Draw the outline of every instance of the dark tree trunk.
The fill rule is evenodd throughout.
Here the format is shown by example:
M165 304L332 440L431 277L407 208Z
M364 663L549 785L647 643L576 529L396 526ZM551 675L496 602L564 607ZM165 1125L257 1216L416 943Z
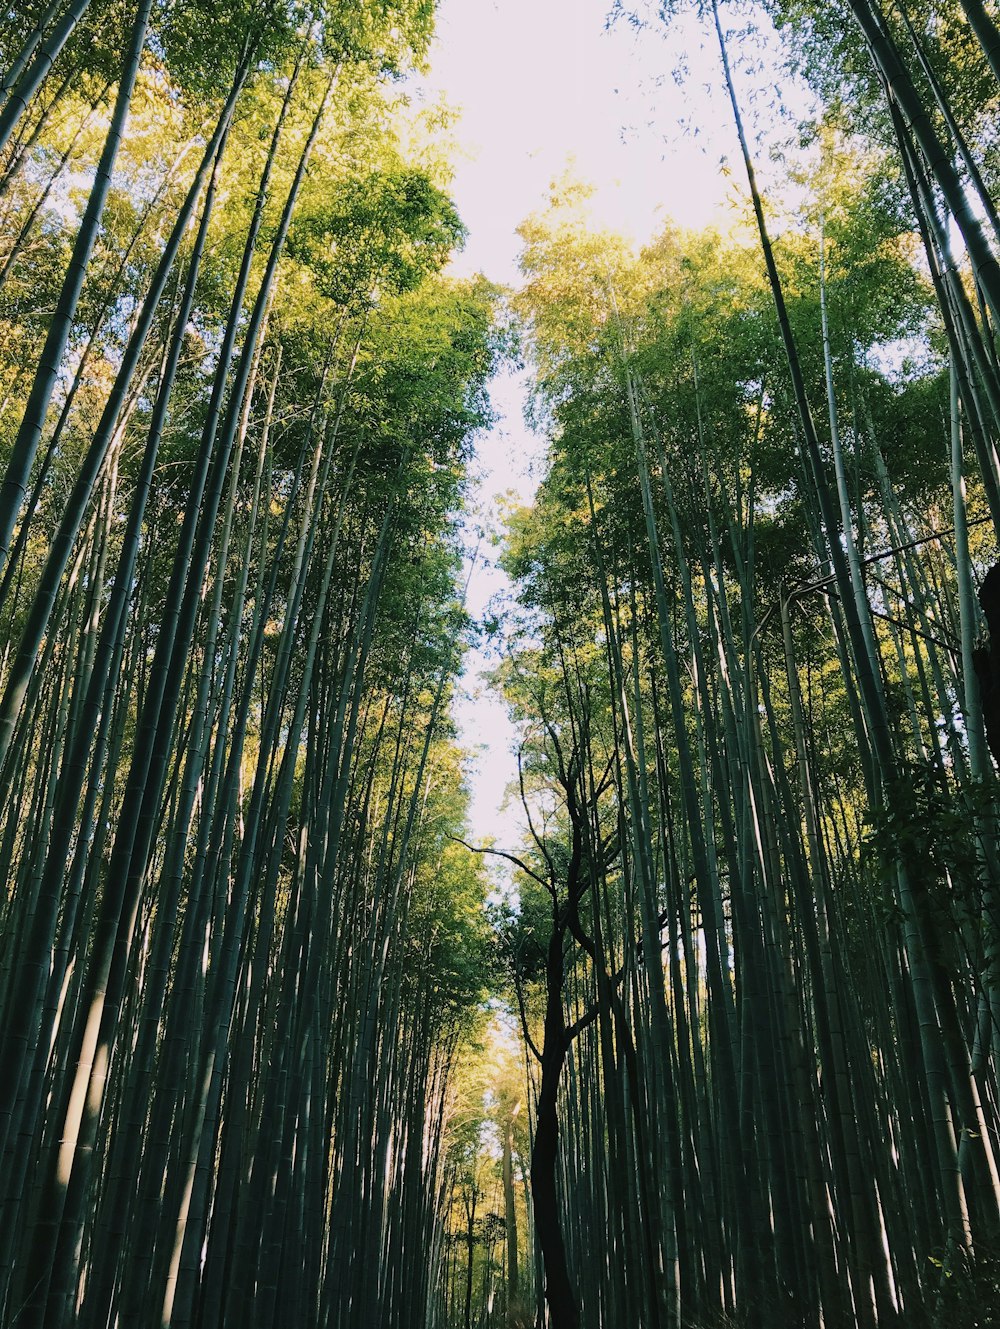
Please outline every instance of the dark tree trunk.
M972 654L980 689L982 710L988 744L995 761L1000 765L1000 564L995 564L986 575L978 595L989 629L989 645L976 648Z
M545 1036L541 1064L541 1082L531 1160L531 1188L536 1232L543 1259L545 1289L552 1329L578 1329L579 1314L569 1273L560 1217L556 1184L559 1128L557 1110L557 1093L568 1045L562 1005L564 921L560 918L555 921L548 949Z
M541 1249L545 1274L545 1297L548 1304L553 1329L578 1329L579 1317L568 1269L559 1213L556 1186L556 1167L559 1129L556 1108L556 1088L564 1057L562 1051L547 1058L542 1071L543 1088L539 1101L534 1145L531 1162L531 1186L537 1236Z

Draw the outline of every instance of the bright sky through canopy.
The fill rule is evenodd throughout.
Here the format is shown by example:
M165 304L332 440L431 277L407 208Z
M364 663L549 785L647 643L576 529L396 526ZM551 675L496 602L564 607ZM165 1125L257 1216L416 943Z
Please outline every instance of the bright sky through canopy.
M642 240L653 232L658 214L690 227L706 224L724 197L726 182L719 176L719 148L703 135L684 134L679 126L692 109L692 96L701 104L706 79L694 70L681 89L671 76L679 39L694 29L678 20L668 45L659 24L637 32L623 22L606 27L610 0L442 0L428 83L463 112L458 136L470 155L459 161L453 190L470 237L459 266L466 271L482 270L495 281L516 282L517 225L543 203L549 183L570 165L579 176L596 186L595 213L600 224ZM707 78L716 78L712 51L707 51Z
M673 26L669 45L658 24L638 32L622 22L607 27L610 0L441 0L427 89L462 111L456 133L461 147L451 191L470 235L454 269L463 274L481 271L494 281L514 285L518 282L519 223L545 204L550 183L568 170L595 188L591 208L596 224L642 242L669 218L688 228L729 219L721 212L732 186L720 170L720 155L730 148L728 119L723 118L719 139L703 130L725 107L704 88L717 77L712 48L695 57L682 89L671 76L679 41L696 52L700 34L680 21ZM456 713L463 745L481 754L472 769L471 831L476 841L490 836L513 849L519 836L516 809L500 812L505 788L516 775L513 732L501 699L483 683L484 658L472 651ZM507 373L493 384L492 397L501 419L477 447L481 504L510 489L526 500L533 486L528 469L542 446L522 422L527 376ZM470 582L468 608L476 616L505 582L481 560ZM683 131L687 117L701 125L699 137Z

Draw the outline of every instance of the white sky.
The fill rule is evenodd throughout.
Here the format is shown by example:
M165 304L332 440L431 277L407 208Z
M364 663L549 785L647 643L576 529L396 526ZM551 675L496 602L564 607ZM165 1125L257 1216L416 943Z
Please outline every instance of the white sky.
M716 57L710 46L700 55L694 27L675 24L668 43L659 27L637 33L621 23L606 31L607 0L441 0L428 84L429 94L439 92L463 112L456 134L465 151L458 159L452 193L469 233L466 249L453 265L460 274L482 271L495 282L517 284L518 223L545 204L549 184L568 168L597 188L591 207L597 224L643 242L669 217L690 228L728 220L724 210L732 185L719 171L720 156L734 147L727 106L704 85L717 82ZM462 745L481 754L472 764L471 834L476 841L493 836L502 847L515 851L521 835L515 808L501 809L506 787L516 775L515 736L502 703L483 683L484 660L475 651L469 661L457 715ZM481 505L487 508L492 495L512 489L525 501L531 494L530 462L538 460L541 444L523 425L525 377L506 373L493 384L492 395L501 420L478 444ZM483 567L472 576L468 608L478 616L491 595L506 588L501 574ZM671 75L685 45L691 72L680 89ZM687 118L702 126L697 137L681 128Z
M702 149L703 137L682 137L677 125L689 112L692 92L679 89L670 78L681 40L693 29L679 25L667 44L660 27L636 33L621 23L606 31L607 0L445 0L440 7L429 82L463 111L460 133L473 156L459 163L453 192L471 236L461 266L470 271L482 268L494 281L516 282L516 228L526 214L542 205L549 183L575 158L575 170L598 187L596 207L600 223L642 240L652 233L658 208L685 225L698 226L708 221L721 197L717 171L718 153L711 159Z

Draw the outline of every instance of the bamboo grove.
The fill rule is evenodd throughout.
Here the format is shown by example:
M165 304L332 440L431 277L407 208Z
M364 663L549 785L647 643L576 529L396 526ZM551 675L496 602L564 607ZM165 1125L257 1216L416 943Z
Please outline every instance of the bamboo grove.
M1000 1312L1000 1013L997 887L998 439L996 137L998 32L983 5L879 6L774 6L788 52L821 99L819 115L775 166L759 150L747 100L761 10L699 7L739 152L746 221L727 236L666 230L640 252L587 224L585 187L560 181L546 210L524 223L520 306L535 374L535 417L548 436L546 473L533 503L510 514L506 558L519 600L506 614L507 658L497 673L522 728L521 789L528 831L515 868L518 895L498 911L497 928L526 1045L521 1094L531 1104L530 1177L533 1268L552 1326L989 1326ZM506 1255L490 1230L508 1210L496 1138L511 1110L493 1103L492 1188L460 1180L453 1323L521 1324L517 1305L490 1319L488 1297ZM469 1200L494 1195L475 1254ZM462 1309L462 1279L483 1286L482 1318ZM674 21L674 6L635 22Z
M422 3L327 6L75 3L4 11L0 308L2 432L2 957L0 1320L4 1325L402 1324L425 1297L449 1069L482 990L482 879L448 835L461 829L465 792L447 713L464 628L458 517L471 436L488 419L484 388L494 356L491 289L440 275L462 235L430 124L400 104L393 80L425 51L431 14Z
M509 340L496 288L445 272L464 231L448 192L447 116L411 103L398 79L427 55L431 1L57 0L6 7L0 40L0 1325L44 1329L426 1326L430 1329L991 1326L1000 1308L1000 459L998 138L1000 17L979 0L695 5L739 148L742 219L727 235L666 229L640 251L586 223L586 189L567 180L521 229L523 285L512 295L548 452L536 499L508 515L503 557L517 594L493 619L500 686L519 725L523 845L469 844L467 779L450 709L470 625L463 607L463 508L474 439L491 421L486 385ZM753 61L770 23L819 110L782 157L758 147ZM691 14L670 3L618 17L673 32Z

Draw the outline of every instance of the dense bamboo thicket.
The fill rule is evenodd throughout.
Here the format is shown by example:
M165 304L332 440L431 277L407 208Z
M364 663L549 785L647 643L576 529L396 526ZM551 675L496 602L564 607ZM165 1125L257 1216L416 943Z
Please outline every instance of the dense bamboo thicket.
M740 158L739 218L729 234L664 231L639 252L587 224L585 188L565 180L521 230L523 286L514 296L548 455L536 498L508 515L504 557L517 597L491 617L501 660L495 677L519 723L523 845L468 845L466 781L449 711L464 640L462 511L473 438L490 420L485 388L500 349L495 288L444 272L464 233L448 191L441 113L410 106L396 79L427 52L431 0L304 4L273 0L42 0L4 10L0 53L0 1325L22 1328L617 1329L987 1329L1000 1308L1000 431L999 15L983 2L696 5ZM783 153L763 151L752 55L771 21L818 108ZM667 28L682 5L628 15Z
M507 560L520 597L506 621L510 654L498 674L522 727L522 794L530 827L516 875L518 897L497 920L527 1047L533 1252L551 1326L982 1326L996 1324L1000 1297L1000 955L997 698L1000 387L993 329L1000 307L996 197L997 28L982 4L881 8L852 4L774 6L794 56L822 99L819 115L759 184L756 139L762 96L745 69L764 15L700 6L749 192L744 223L726 236L665 231L640 253L587 225L584 188L563 181L546 211L524 223L521 305L536 373L535 415L548 436L547 469L535 501L510 518ZM491 1272L487 1222L478 1255L456 1265L483 1286L483 1319L454 1314L449 1324L521 1324L516 1307L487 1314Z
M0 841L4 880L0 988L0 1323L7 1325L397 1325L421 1320L438 1212L437 1176L451 1062L482 992L482 889L476 867L448 837L463 826L464 786L447 714L463 634L457 521L471 436L487 419L483 388L493 357L491 290L439 275L463 233L421 118L397 104L391 77L426 47L427 5L121 5L25 5L4 13L0 273L0 552Z

